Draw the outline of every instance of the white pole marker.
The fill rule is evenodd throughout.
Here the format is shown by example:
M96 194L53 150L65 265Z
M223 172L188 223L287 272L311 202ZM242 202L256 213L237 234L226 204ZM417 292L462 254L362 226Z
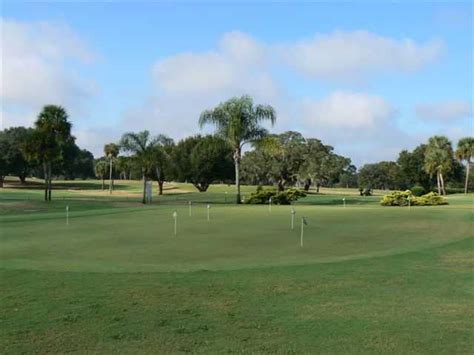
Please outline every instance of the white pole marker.
M272 208L272 199L270 196L269 201L269 211L271 214Z
M408 205L410 211L411 209L411 198L409 195L407 199L408 199Z
M207 206L207 221L210 221L210 209L211 207L209 203Z
M291 210L291 230L294 230L294 219L296 212L293 207Z
M346 201L345 197L342 199L343 203L343 206L345 209L346 205Z
M188 202L189 208L189 215L191 218L192 214L192 201L190 201Z
M69 225L69 207L67 204L66 209L66 225Z
M177 218L178 216L177 211L175 211L173 212L174 224L174 235L176 238L177 234Z

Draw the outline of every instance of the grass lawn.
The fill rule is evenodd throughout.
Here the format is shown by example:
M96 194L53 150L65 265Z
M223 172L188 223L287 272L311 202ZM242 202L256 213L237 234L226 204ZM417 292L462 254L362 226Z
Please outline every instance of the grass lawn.
M53 191L54 202L41 202L42 191L34 188L5 188L0 195L1 259L1 319L0 348L2 353L46 352L135 353L217 352L338 353L471 353L474 345L474 245L472 196L452 195L449 206L401 208L380 207L377 203L380 197L360 197L355 190L321 190L322 194L313 194L295 204L296 229L290 229L291 214L289 206L273 206L270 214L267 206L232 205L234 188L224 185L212 186L208 193L195 193L190 185L169 185L165 194L148 206L140 206L140 184L123 182L124 188L110 196L98 189L96 181L80 185L64 182L61 190ZM305 227L304 246L300 247L300 216L305 216L310 224ZM172 212L178 211L178 235L174 238ZM65 205L70 205L70 221L66 226ZM206 217L206 203L211 203L210 222ZM186 203L191 200L194 204L191 217ZM250 193L255 187L244 187L244 194ZM347 207L342 207L341 196L346 197Z

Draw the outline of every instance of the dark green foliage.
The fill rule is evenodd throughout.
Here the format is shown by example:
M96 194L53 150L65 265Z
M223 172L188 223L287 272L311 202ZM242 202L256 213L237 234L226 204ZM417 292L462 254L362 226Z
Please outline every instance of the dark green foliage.
M372 189L370 188L359 188L360 197L361 196L372 196Z
M397 178L399 174L399 169L398 165L394 162L388 161L382 161L382 162L371 164L367 164L362 167L359 172L359 185L361 188L384 189L394 189L398 187Z
M256 192L251 194L249 198L246 202L248 204L268 204L270 201L270 197L272 200L272 204L279 205L288 205L302 197L306 197L306 193L303 191L298 189L292 188L282 191L278 191L275 189L269 189L257 188Z
M28 161L23 152L23 148L32 130L31 128L19 127L13 127L0 132L0 182L3 181L3 177L7 175L14 175L18 177L22 183L24 183L32 165Z
M176 172L176 180L182 182L186 181L190 182L201 192L206 191L212 182L228 180L232 179L233 175L233 171L232 150L225 140L219 137L213 136L196 136L189 137L179 142L176 146L173 152L173 160Z
M410 189L405 191L395 191L388 194L384 196L380 202L381 206L409 206L407 205L416 206L427 206L446 205L449 203L446 199L434 192L429 193L421 196L414 196Z
M410 190L414 196L421 196L425 193L425 189L421 186L416 185L418 186L413 186Z

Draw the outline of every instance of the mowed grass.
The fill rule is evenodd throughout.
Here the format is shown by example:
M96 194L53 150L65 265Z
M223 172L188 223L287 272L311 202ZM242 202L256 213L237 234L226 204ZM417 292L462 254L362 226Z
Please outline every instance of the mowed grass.
M213 186L209 194L171 193L149 206L115 197L79 200L70 196L45 204L35 191L10 189L9 194L30 194L30 200L21 197L0 199L1 255L1 353L41 352L138 353L226 352L265 353L471 353L474 343L474 248L472 196L454 195L447 207L382 208L377 203L379 197L365 198L352 191L343 195L353 202L342 208L341 191L326 191L321 195L310 195L296 205L295 231L290 229L291 215L287 206L249 206L236 206L224 202L226 187ZM302 215L310 222L305 227L304 246L300 248L300 225ZM174 237L172 212L178 211L178 235ZM69 226L65 221L64 205L71 207ZM211 201L210 222L206 217L206 205ZM195 203L190 217L187 203L190 199Z

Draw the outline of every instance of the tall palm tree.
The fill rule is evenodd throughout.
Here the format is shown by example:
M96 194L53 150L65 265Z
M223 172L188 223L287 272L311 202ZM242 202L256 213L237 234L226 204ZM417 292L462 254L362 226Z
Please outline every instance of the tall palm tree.
M466 137L459 140L455 154L457 159L461 162L466 160L466 172L464 192L466 195L468 191L468 187L469 177L470 171L471 159L474 155L474 137Z
M54 105L46 105L40 113L35 123L35 130L25 148L31 158L38 161L42 164L45 182L45 200L51 200L52 180L51 175L52 169L52 165L55 160L59 159L63 148L75 138L71 136L71 129L72 125L68 120L68 115L63 107Z
M221 103L213 109L202 112L199 119L199 124L201 128L208 124L214 125L218 135L227 140L234 152L233 155L235 170L235 181L237 192L236 198L238 203L241 203L240 188L240 165L242 154L242 149L245 144L257 141L261 139L267 134L267 130L259 124L268 121L273 125L276 119L276 114L274 109L269 105L258 105L254 106L252 97L246 96L232 98L225 102Z
M443 174L448 172L452 169L453 153L451 143L446 136L434 136L429 138L425 153L425 163L424 165L425 171L431 175L436 174L437 180L438 193L446 195L445 183Z
M141 132L135 133L131 132L123 134L120 143L120 148L125 151L133 153L137 162L140 164L142 172L143 184L143 192L142 203L146 204L146 186L147 180L152 171L154 163L154 147L158 145L168 137L161 135L154 137L150 136L150 132L146 130Z
M119 146L113 143L109 143L109 144L104 145L104 152L105 156L109 159L109 193L112 193L113 189L113 162L117 157L119 153Z

